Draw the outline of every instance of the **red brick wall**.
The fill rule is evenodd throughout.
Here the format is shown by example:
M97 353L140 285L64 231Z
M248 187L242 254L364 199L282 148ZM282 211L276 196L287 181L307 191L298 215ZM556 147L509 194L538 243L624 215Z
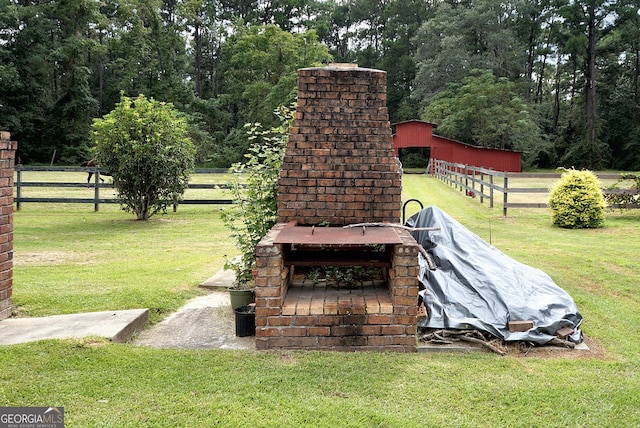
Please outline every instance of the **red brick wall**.
M13 240L13 184L15 153L17 146L16 141L10 141L10 132L0 131L0 320L7 318L11 315L12 307L12 302L11 298L12 292Z
M401 178L396 161L386 102L386 75L384 71L360 68L353 66L331 66L298 70L298 103L279 180L278 222L296 221L303 226L323 223L342 225L364 222L399 222L401 209Z

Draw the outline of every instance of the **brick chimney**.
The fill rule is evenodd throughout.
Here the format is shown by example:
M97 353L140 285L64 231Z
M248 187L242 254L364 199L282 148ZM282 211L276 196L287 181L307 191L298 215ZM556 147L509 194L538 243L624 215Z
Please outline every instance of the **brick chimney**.
M393 147L393 141L386 103L386 71L362 68L352 64L332 64L325 67L302 69L298 71L298 103L280 175L278 201L278 223L294 221L301 225L314 225L319 224L342 225L365 222L399 222L401 210L401 178Z

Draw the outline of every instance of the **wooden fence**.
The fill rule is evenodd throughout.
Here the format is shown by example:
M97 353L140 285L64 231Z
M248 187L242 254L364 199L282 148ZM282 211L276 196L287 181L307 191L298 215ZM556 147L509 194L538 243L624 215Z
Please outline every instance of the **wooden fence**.
M482 204L486 198L492 209L498 198L502 198L503 216L507 215L508 208L547 208L546 200L548 197L550 185L561 178L561 173L521 173L503 172L460 164L456 164L438 160L432 160L428 170L435 176L450 185L470 196L479 199ZM512 187L512 182L521 179L549 180L549 187ZM610 189L604 188L602 192L606 195L640 195L640 189ZM514 202L514 196L520 194L533 195L544 198L545 202L538 201ZM598 180L615 182L623 177L621 174L597 174ZM611 204L608 208L625 208L636 209L640 208L640 204Z
M82 203L94 205L94 210L98 212L100 204L106 204L119 203L113 195L113 184L107 179L103 183L102 179L109 178L100 174L100 169L96 167L79 167L29 166L15 165L14 194L14 201L16 205L16 210L20 210L22 203ZM61 172L81 172L94 174L91 182L83 181L66 182L50 181L31 181L25 180L25 173L34 171ZM63 189L92 189L92 197L75 197L71 194L63 197L24 197L24 190L30 188L45 188L43 187ZM179 204L233 204L232 199L216 199L196 198L180 200ZM199 189L220 190L229 189L228 184L212 184L190 183L188 189ZM193 174L219 174L226 173L227 169L196 169ZM107 192L111 195L105 197ZM174 205L174 212L177 206ZM80 177L88 177L84 175Z

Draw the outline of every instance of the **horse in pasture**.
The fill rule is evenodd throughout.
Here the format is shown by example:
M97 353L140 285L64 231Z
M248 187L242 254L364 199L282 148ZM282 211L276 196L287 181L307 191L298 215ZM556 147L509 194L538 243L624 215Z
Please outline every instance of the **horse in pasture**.
M91 159L93 160L86 161L81 164L81 167L95 168L95 167L99 168L98 164L95 160ZM94 174L94 172L90 171L88 173L87 183L88 183L92 180L91 179ZM105 176L111 176L110 172L100 170L100 176L104 175ZM101 176L100 179L103 183L105 181L104 180Z

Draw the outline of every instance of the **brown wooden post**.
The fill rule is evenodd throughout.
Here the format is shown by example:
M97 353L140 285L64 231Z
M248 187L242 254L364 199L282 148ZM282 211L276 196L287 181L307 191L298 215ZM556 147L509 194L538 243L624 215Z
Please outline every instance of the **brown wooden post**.
M21 207L21 202L20 202L22 187L22 170L21 165L17 165L15 169L16 169L16 184L15 182L16 190L16 199L17 197L16 206L16 210L19 211Z
M493 208L494 206L494 175L492 174L490 174L490 185L491 183L490 190L490 208Z
M94 211L97 212L99 211L99 196L100 178L99 167L95 167L94 174L95 181L94 182Z
M508 193L508 177L505 173L504 179L503 190L503 216L507 216Z

